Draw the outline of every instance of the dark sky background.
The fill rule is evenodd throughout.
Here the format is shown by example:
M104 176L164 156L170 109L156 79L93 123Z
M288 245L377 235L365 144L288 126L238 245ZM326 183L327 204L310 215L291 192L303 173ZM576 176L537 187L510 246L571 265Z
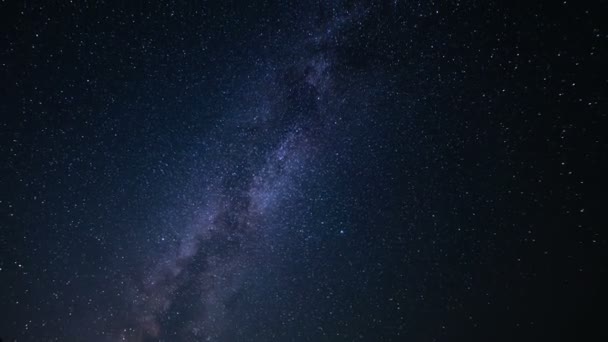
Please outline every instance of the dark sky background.
M582 340L606 335L607 243L606 201L608 160L606 47L608 42L607 1L241 1L9 1L0 1L0 337L5 341L134 341L523 341Z

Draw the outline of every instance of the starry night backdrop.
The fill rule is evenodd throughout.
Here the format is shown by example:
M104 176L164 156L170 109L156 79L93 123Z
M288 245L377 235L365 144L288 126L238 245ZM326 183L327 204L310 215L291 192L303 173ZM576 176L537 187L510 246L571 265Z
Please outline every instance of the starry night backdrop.
M607 2L525 1L183 1L8 1L0 2L1 47L0 56L0 337L5 341L520 341L579 340L606 336L607 222L605 212L608 168L607 113Z

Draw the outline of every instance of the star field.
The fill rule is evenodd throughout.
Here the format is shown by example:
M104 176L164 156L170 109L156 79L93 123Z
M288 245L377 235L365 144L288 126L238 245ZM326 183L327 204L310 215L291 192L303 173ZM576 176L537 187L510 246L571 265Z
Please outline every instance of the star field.
M608 33L602 15L608 9L605 1L513 3L489 2L342 1L60 2L1 1L0 85L0 338L4 341L134 341L526 341L604 338L607 241L603 211L608 150L606 126L608 78L604 70Z

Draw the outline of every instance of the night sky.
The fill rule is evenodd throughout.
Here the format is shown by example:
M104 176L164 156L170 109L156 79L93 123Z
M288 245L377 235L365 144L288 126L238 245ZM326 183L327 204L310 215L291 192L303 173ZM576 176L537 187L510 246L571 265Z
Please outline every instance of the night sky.
M0 5L0 332L2 341L178 342L209 341L567 341L607 336L608 220L606 216L608 161L608 36L608 1L183 1L2 1Z

